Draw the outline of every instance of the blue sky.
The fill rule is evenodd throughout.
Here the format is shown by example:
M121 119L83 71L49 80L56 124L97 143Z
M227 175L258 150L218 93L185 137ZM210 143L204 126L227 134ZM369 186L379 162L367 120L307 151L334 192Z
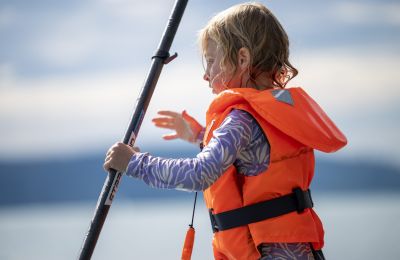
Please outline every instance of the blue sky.
M114 142L122 138L150 63L150 59L157 46L173 4L171 0L132 1L124 0L56 1L2 1L0 8L0 159L41 158L70 156L87 153L102 153ZM291 42L291 61L301 72L290 85L301 86L316 99L348 137L349 145L333 157L341 158L366 158L394 162L400 156L400 143L398 136L400 129L399 113L400 51L400 3L396 1L285 1L261 1L273 11L288 32ZM155 129L149 122L159 109L169 109L179 111L186 110L204 123L204 112L213 96L202 78L203 69L196 41L196 34L212 15L240 1L206 1L194 0L189 3L171 50L179 53L178 59L165 66L138 137L137 143L144 150L149 147L170 148L181 142L165 142L159 137L166 131Z

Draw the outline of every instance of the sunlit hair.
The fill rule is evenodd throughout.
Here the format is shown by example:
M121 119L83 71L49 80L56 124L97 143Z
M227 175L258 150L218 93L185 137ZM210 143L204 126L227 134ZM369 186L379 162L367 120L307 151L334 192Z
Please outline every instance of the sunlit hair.
M295 77L298 73L297 69L293 67L289 61L289 40L285 31L275 16L263 5L259 3L244 3L232 7L214 16L208 23L199 33L199 41L201 50L203 54L207 48L208 40L214 40L222 50L223 54L220 65L222 70L227 70L228 67L232 68L232 72L236 71L237 59L239 50L244 47L249 50L251 60L249 70L250 80L254 80L262 73L268 73L275 87L284 88L289 80Z

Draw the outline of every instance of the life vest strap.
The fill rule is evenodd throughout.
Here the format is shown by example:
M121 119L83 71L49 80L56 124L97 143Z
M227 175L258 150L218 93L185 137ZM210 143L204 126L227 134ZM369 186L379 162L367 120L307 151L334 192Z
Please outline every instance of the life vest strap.
M216 214L213 214L213 209L209 210L212 228L214 233L217 232L249 224L276 217L296 211L301 214L305 209L313 207L313 203L310 190L303 191L300 187L293 189L293 193L269 200L260 202L250 205Z

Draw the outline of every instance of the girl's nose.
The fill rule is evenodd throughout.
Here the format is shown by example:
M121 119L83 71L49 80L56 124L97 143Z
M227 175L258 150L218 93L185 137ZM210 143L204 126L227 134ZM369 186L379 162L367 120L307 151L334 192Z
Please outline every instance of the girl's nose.
M209 81L209 77L207 73L206 72L203 76L203 78L205 81Z

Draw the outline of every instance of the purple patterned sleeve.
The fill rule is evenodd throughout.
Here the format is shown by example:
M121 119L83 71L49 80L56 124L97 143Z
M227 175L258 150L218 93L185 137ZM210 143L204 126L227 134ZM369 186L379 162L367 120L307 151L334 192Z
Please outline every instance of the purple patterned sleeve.
M218 179L236 160L239 154L243 149L248 146L252 138L252 132L255 120L248 113L238 110L233 110L224 121L219 128L213 132L213 137L208 144L195 158L179 159L168 159L152 156L147 153L137 153L131 157L126 174L133 177L141 179L149 185L153 187L160 188L176 189L192 191L197 190L197 191L206 189Z

